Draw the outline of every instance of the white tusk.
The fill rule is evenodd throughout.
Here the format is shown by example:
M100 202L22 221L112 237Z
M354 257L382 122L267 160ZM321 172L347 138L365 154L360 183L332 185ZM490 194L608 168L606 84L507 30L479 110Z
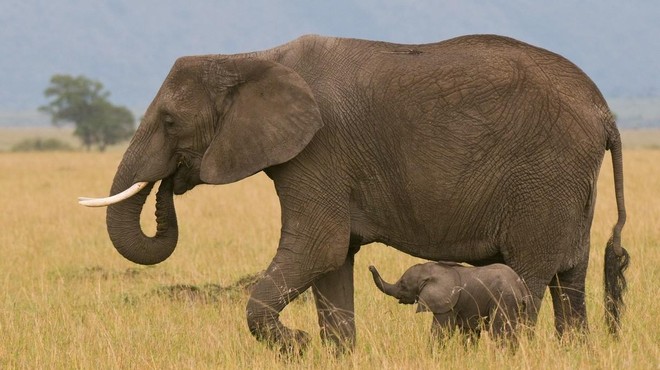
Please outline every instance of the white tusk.
M115 195L109 197L101 198L95 198L79 197L78 200L79 204L89 207L99 207L108 206L119 202L131 197L137 193L145 187L149 182L137 182L127 189Z

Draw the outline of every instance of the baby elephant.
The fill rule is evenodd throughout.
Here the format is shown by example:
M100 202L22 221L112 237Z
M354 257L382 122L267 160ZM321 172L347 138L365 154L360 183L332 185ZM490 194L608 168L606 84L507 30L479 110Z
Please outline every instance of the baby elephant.
M433 311L432 334L440 339L452 330L456 328L469 339L477 340L482 327L488 329L497 341L505 340L515 344L518 326L529 314L532 308L532 302L530 293L523 281L510 267L502 264L494 264L481 267L472 267L450 262L429 262L415 265L408 269L395 284L390 284L382 280L374 265L369 267L376 285L382 292L398 299L400 304L409 304L418 303L417 312Z

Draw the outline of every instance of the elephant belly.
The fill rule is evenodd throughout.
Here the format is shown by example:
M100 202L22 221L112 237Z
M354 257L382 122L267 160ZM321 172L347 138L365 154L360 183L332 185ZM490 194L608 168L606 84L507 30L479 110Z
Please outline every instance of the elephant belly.
M352 207L351 218L351 231L354 240L359 240L361 245L373 242L379 242L416 257L432 260L440 260L466 262L478 265L502 261L502 256L495 242L494 233L488 233L487 229L479 227L480 223L476 222L452 224L451 217L428 209L423 211L419 209L415 212L373 212L368 212ZM420 213L429 215L420 217Z

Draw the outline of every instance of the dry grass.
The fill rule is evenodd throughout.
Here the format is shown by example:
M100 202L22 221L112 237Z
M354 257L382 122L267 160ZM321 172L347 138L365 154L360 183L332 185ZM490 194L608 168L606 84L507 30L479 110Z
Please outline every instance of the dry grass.
M660 332L657 301L660 266L660 150L629 150L625 151L626 191L629 216L623 239L633 259L628 274L629 290L621 340L615 341L605 333L602 302L602 259L604 246L616 215L610 163L606 158L601 174L598 203L592 234L592 256L588 277L588 308L591 330L588 342L562 345L554 337L550 308L546 298L534 340L525 340L516 353L501 352L486 340L469 351L452 341L443 349L431 350L427 342L431 317L427 314L414 314L413 306L401 306L375 289L366 266L373 263L391 280L416 260L385 246L367 245L356 257L356 297L358 344L353 354L335 358L320 343L313 300L300 299L285 309L282 318L286 324L312 333L313 344L303 357L286 363L276 353L257 343L247 331L244 313L247 297L242 289L213 290L217 285L229 286L242 277L263 270L274 255L279 231L279 207L271 184L262 174L229 186L203 187L176 199L181 229L179 246L171 258L156 267L136 266L124 260L109 243L104 224L104 210L82 208L75 203L78 195L101 195L106 193L121 155L118 151L107 153L0 153L0 251L0 368L152 368L156 369L205 368L273 369L342 368L373 369L448 368L658 369L660 365ZM166 287L187 283L201 288L204 294L176 294ZM153 229L152 217L145 217L145 227Z

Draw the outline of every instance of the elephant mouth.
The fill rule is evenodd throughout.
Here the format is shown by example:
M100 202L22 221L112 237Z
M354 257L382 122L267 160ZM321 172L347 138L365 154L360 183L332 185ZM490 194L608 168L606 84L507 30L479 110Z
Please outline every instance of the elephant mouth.
M178 169L173 176L173 193L176 195L182 195L193 188L198 184L191 181L194 176L190 169Z
M195 186L203 183L200 178L200 170L202 156L196 152L191 150L181 150L176 153L177 159L177 165L174 174L172 175L173 179L173 191L175 195L181 195L194 188Z
M412 304L417 303L418 300L415 298L403 298L399 299L398 303L403 304Z

